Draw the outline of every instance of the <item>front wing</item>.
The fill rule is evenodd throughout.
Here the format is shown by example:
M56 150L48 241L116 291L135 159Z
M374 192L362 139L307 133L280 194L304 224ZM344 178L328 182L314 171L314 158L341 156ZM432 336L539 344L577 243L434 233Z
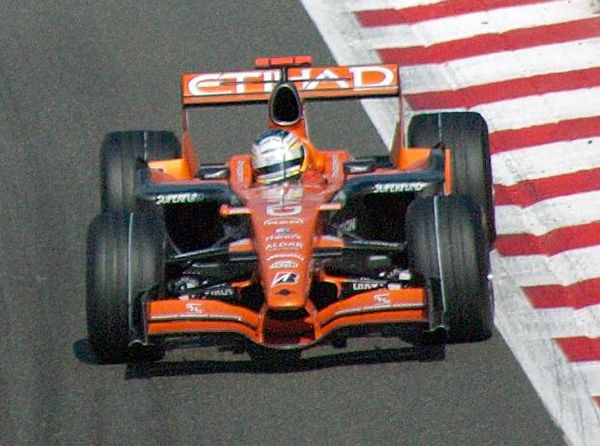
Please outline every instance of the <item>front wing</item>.
M150 342L185 336L191 337L217 333L242 335L254 343L275 348L307 347L321 341L335 331L358 326L365 326L416 323L423 324L430 332L443 327L443 307L441 297L434 287L422 288L380 289L364 292L332 304L319 311L308 301L303 317L290 319L282 318L281 314L270 312L265 305L260 311L255 312L247 308L216 300L198 299L181 300L177 299L151 301L146 306L146 331Z

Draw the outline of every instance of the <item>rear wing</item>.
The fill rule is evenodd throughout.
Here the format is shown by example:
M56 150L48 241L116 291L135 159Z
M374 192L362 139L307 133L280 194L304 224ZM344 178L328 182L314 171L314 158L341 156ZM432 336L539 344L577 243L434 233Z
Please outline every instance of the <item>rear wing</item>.
M302 99L361 98L387 96L399 96L400 90L398 68L397 64L379 64L375 65L333 66L314 67L294 66L287 69L288 80L294 83ZM181 76L182 101L184 106L257 102L266 102L276 84L281 80L282 70L272 65L248 71L198 73L188 73Z

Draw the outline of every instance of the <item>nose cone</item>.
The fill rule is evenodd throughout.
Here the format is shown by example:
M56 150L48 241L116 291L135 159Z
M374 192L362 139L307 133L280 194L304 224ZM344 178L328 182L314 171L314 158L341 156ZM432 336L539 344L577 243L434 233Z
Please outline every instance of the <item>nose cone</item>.
M311 262L313 247L313 236L320 204L317 200L306 198L301 188L295 188L286 193L284 205L280 200L263 200L261 205L257 205L252 215L254 245L259 259L261 282L268 307L274 310L290 310L304 308L308 299L311 282L309 267Z
M307 300L307 293L302 289L296 285L295 286L283 284L268 289L266 293L267 303L270 310L291 310L304 308Z
M268 308L278 310L287 310L304 308L308 295L310 284L308 267L312 253L312 229L304 226L304 218L301 223L297 220L288 218L288 219L275 219L276 225L266 225L263 236L265 240L258 249L261 262L262 282Z

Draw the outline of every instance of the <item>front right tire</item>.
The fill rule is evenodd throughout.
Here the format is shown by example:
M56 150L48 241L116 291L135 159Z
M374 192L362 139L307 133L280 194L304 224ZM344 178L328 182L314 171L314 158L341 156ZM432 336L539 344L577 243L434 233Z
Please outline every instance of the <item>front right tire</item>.
M489 140L488 127L484 119L478 112L444 112L442 113L422 114L414 115L409 124L407 138L409 147L432 147L441 142L451 150L453 193L469 195L481 206L484 232L487 240L488 246L492 245L496 238L495 221L495 215L492 191L493 187Z
M489 281L489 260L484 233L481 222L481 209L469 195L451 195L415 199L410 205L406 217L406 239L408 243L408 263L420 286L426 286L433 279L439 280L444 304L444 322L448 329L448 338L450 342L468 342L481 341L491 337L493 328L493 297L491 285Z

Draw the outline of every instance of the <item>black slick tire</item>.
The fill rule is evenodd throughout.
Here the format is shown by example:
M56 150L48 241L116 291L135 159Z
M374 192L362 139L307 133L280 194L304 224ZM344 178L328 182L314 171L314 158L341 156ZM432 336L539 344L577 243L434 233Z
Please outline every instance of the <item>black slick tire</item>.
M159 220L155 214L147 212L135 214L115 213L103 213L98 215L89 226L87 242L87 282L86 311L89 343L99 363L121 363L149 358L160 359L156 348L129 348L129 343L135 326L141 324L142 312L141 295L146 291L159 289L162 285L164 273L164 245Z
M432 147L441 142L451 150L453 193L469 195L473 197L482 208L483 224L489 247L493 243L496 237L495 224L495 216L492 192L492 177L488 128L486 122L480 114L473 112L445 112L430 114L420 114L413 117L409 123L407 139L409 147Z
M136 203L135 198L136 171L144 167L146 162L160 160L177 158L181 157L181 149L179 141L172 131L152 131L136 130L134 131L122 131L108 133L103 140L100 151L101 180L101 203L103 212L134 212Z
M440 281L445 309L445 322L448 328L448 342L472 342L485 340L491 337L493 328L493 296L488 277L489 271L489 259L481 223L480 208L469 195L451 195L415 199L409 208L406 217L406 234L408 245L408 263L419 285L424 286L433 278Z

